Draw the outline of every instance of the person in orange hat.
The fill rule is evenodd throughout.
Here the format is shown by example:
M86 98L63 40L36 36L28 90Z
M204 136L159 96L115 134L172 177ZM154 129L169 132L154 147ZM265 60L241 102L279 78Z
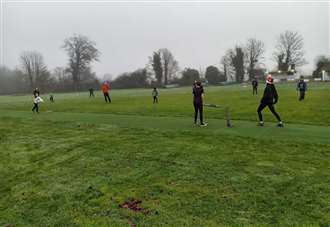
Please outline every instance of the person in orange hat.
M277 125L279 127L284 127L284 126L279 115L278 114L275 110L274 105L275 104L278 102L278 95L275 86L273 82L274 81L271 75L269 74L266 79L266 85L263 96L260 102L260 104L257 110L258 115L259 119L259 123L258 126L263 126L264 124L262 115L262 111L267 105L269 109L273 114L279 122Z
M109 94L110 87L109 83L105 82L106 83L103 83L101 88L104 95L105 100L108 104L108 102L111 103L111 100Z

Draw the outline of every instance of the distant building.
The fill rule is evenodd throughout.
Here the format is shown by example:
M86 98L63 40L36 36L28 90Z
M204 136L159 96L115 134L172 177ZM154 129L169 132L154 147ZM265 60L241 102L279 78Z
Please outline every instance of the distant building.
M330 81L330 72L325 70L323 70L322 73L322 81Z

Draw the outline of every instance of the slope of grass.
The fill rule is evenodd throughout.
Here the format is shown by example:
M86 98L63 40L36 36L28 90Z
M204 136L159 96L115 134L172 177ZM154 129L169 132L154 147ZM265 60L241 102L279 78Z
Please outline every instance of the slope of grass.
M121 128L111 124L106 125L73 123L62 124L48 121L27 121L16 118L2 118L0 129L1 133L0 154L1 189L0 194L0 225L11 224L18 226L119 226L200 226L243 225L278 225L282 226L303 225L327 225L330 221L329 205L330 191L330 161L329 144L299 143L272 139L262 140L244 137L210 133L207 137L203 132L194 130ZM132 212L118 206L129 198L135 198L142 201L142 206L148 213Z
M272 116L265 111L266 127L256 128L255 111L261 96L251 96L249 87L234 86L206 88L207 102L230 105L234 128L226 128L222 109L205 109L209 124L207 128L192 127L191 87L168 90L161 90L160 105L151 105L150 90L141 89L129 90L113 90L113 104L105 104L99 93L95 99L89 99L87 93L69 94L55 94L56 103L42 103L40 115L30 113L31 96L0 96L0 226L250 226L328 226L330 222L330 132L329 124L330 102L330 84L310 84L306 100L299 104L293 84L279 84L280 103L277 107L286 123L285 128L276 128ZM141 200L140 208L134 211L120 206L131 199Z

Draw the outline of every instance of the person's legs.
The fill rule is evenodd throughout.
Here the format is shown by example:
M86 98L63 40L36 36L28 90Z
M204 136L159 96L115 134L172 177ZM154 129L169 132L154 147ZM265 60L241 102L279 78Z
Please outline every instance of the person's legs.
M36 104L34 103L32 110L34 112L36 108Z
M300 96L299 101L304 100L305 92L304 91L300 91Z
M157 102L156 101L156 96L153 96L153 103Z
M198 109L198 107L197 103L193 103L194 107L195 114L194 117L194 123L197 124Z
M104 94L104 98L106 102L108 102L106 93L102 93Z
M277 119L280 123L281 122L281 118L280 117L275 110L274 105L272 104L268 104L268 107L273 114Z
M200 102L198 106L200 120L200 124L203 125L204 124L203 119L203 106Z
M111 99L109 95L109 93L107 93L107 97L110 104L111 103Z
M39 112L39 108L38 104L35 104L36 109L35 107L35 109L38 114Z
M258 115L260 123L261 122L263 122L263 120L262 113L261 113L263 109L268 105L264 103L260 103L260 104L257 110Z

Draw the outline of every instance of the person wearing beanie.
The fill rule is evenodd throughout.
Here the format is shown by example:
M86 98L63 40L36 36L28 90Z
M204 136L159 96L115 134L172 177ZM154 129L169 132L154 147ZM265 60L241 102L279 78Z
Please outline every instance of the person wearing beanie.
M194 124L197 125L197 119L198 113L199 111L200 122L200 126L203 127L208 125L203 121L203 105L204 91L203 86L202 86L200 81L196 81L194 84L193 89L193 102L195 114L194 117Z
M300 94L299 97L299 101L300 101L304 100L305 96L305 92L307 91L307 84L304 80L303 75L302 77L301 75L300 80L297 85L297 92L298 90Z
M253 90L253 95L256 94L257 95L258 81L256 77L255 76L251 82Z
M154 87L152 91L153 100L153 104L157 103L158 105L158 97L159 93L156 87Z
M32 111L33 113L35 112L39 114L39 103L43 102L43 100L40 96L36 94L35 98L34 98Z
M266 85L262 99L261 98L260 104L257 110L258 115L259 119L259 123L258 126L262 126L264 125L262 113L261 113L263 109L264 109L267 105L269 109L279 122L277 125L278 127L282 127L284 126L279 115L278 114L275 110L274 105L275 104L278 102L278 95L274 84L273 83L274 80L273 79L271 75L269 74L267 77L266 81Z

